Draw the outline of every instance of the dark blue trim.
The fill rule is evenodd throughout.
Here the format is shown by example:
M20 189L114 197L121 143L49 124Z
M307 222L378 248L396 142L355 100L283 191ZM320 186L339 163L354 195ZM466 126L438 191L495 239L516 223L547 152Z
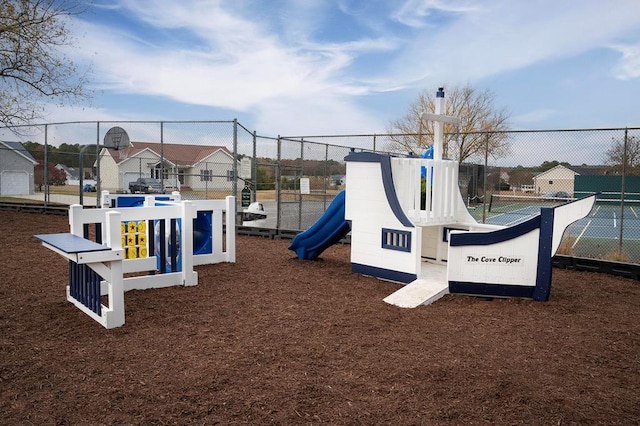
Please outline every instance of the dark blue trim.
M454 230L457 231L466 231L466 229L460 228L450 227L446 227L445 225L442 230L442 242L449 242L450 234L450 232Z
M405 214L400 205L393 182L391 163L391 158L388 156L381 156L380 161L383 185L388 203L394 214L403 226L414 228L413 224Z
M526 234L540 227L540 216L536 216L524 222L514 226L489 232L474 232L455 234L450 234L450 246L485 245L489 245L507 241Z
M387 249L406 252L411 252L411 232L409 231L398 230L386 228L382 228L382 232L381 235L382 239L381 246L383 249ZM387 241L389 235L393 235L397 235L399 240L401 239L405 240L400 244L389 244Z
M380 159L383 155L377 153L369 152L352 152L343 158L345 162L370 162L379 163Z
M533 298L534 291L535 287L531 286L496 284L491 284L453 281L449 281L449 292L453 294L465 294L485 296L504 297L512 297Z
M417 275L404 272L397 271L376 267L354 263L352 263L352 271L359 274L376 277L378 278L396 282L409 283L414 281L417 279Z
M535 292L533 294L534 300L541 301L547 301L550 293L552 273L552 259L551 255L553 235L554 219L554 208L542 208L540 214L540 228L538 252L538 259Z

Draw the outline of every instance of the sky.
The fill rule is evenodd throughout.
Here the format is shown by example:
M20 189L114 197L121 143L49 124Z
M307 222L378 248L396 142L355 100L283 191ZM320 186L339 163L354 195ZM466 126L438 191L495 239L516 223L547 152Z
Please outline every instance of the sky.
M153 0L99 0L87 4L85 12L73 18L70 26L75 42L67 53L82 69L91 67L88 88L94 92L90 102L72 107L48 106L47 122L113 120L238 120L247 128L266 136L358 134L385 133L392 122L406 114L421 92L468 84L495 94L494 105L509 111L512 130L640 127L640 0Z

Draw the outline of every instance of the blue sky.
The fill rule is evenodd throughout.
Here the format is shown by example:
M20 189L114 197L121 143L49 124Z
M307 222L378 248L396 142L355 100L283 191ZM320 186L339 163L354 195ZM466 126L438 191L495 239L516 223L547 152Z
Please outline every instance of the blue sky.
M494 92L496 106L509 109L512 129L553 129L640 126L640 0L275 0L98 0L87 6L87 12L75 18L72 27L76 42L68 54L83 68L90 64L92 71L90 86L95 95L89 104L72 108L49 106L48 122L96 120L238 120L248 128L266 136L383 133L391 122L403 116L421 91L465 84Z

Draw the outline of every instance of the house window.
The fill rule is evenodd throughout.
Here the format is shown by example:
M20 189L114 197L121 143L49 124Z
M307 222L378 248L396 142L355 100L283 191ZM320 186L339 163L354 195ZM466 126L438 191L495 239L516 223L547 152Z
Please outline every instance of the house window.
M382 228L382 248L407 252L410 252L411 248L411 231L405 231Z
M203 181L212 181L212 170L201 170L200 175L200 180Z
M157 179L161 179L161 174L163 180L167 180L169 175L169 170L165 169L161 169L161 168L158 164L152 171L152 177Z
M233 169L231 170L227 170L227 181L234 181L234 173Z

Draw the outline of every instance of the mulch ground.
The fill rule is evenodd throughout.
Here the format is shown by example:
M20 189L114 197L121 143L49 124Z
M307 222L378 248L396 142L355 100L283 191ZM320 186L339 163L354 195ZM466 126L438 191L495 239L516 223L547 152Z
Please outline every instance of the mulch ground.
M381 300L400 286L351 273L348 246L334 245L317 261L299 261L287 247L290 242L243 236L237 237L237 263L199 266L199 286L127 292L125 326L107 331L64 299L68 268L62 257L42 247L32 234L68 231L67 218L40 214L0 211L0 244L5 255L0 267L0 418L3 425L243 424L430 425L490 425L640 424L640 282L607 275L554 269L550 301L544 303L525 300L447 296L432 305L407 310L386 304Z

